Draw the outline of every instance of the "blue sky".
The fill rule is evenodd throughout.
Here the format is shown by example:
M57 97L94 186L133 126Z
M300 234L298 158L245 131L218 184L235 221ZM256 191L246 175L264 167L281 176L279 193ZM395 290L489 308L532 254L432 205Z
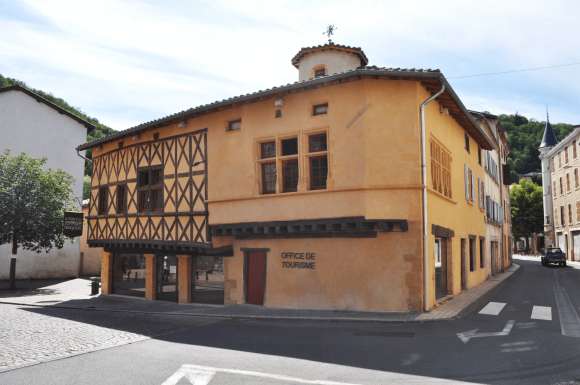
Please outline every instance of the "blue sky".
M369 59L369 64L389 67L440 68L468 108L496 113L518 113L542 120L549 104L551 121L580 124L580 65L502 75L459 79L465 75L580 62L580 31L577 26L580 2L572 1L463 0L433 1L231 1L22 1L0 0L0 74L22 80L31 86L53 93L115 129L123 129L194 106L237 95L296 81L298 72L289 61L301 47L324 43L324 27L331 23L338 27L334 39L337 43L363 47Z

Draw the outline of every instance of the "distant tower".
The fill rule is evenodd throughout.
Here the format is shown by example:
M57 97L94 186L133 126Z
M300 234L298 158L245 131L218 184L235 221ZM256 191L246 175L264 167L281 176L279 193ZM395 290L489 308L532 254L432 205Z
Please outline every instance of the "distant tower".
M544 222L545 247L555 245L553 203L551 173L552 172L550 158L546 156L548 153L557 143L555 135L549 120L549 116L547 112L547 118L541 143L539 147L540 154L542 178L543 196Z

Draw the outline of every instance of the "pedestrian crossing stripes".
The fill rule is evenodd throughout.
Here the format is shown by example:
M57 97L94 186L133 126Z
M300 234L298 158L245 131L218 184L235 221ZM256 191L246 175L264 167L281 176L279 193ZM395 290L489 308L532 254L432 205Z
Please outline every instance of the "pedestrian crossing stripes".
M543 320L552 321L552 308L548 306L542 306L534 305L531 312L530 318L536 320ZM502 312L506 305L506 303L502 302L488 302L479 312L479 314L486 315L498 316Z
M531 319L547 320L551 321L552 319L552 314L551 307L541 306L533 306L532 312L531 315Z
M505 307L506 303L498 302L489 302L486 306L479 311L479 314L492 315L499 315L499 314L503 309Z

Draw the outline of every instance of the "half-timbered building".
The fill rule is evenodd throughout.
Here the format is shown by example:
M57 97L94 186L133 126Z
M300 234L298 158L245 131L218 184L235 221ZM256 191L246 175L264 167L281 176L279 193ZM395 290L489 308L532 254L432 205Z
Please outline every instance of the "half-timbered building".
M247 303L272 307L377 311L418 311L431 309L441 298L479 284L489 276L489 267L479 268L475 238L485 236L485 218L473 203L473 180L484 175L473 148L491 149L492 144L439 71L372 67L362 49L330 43L301 49L291 62L299 71L298 82L195 107L79 146L79 150L92 149L93 172L89 214L87 220L89 246L104 247L102 262L102 293L130 294L182 302Z

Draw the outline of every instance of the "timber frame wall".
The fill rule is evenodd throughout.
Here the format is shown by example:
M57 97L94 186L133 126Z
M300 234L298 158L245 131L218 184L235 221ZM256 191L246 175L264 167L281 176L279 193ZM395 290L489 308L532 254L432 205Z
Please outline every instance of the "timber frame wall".
M88 245L104 247L108 250L127 250L147 252L162 251L189 253L198 253L210 247L210 235L208 221L207 128L197 131L147 142L128 144L129 138L118 144L118 149L96 156L93 160L93 173L91 183L91 194L87 219L88 227ZM137 174L140 168L161 166L163 170L163 211L138 212ZM116 187L122 184L126 185L126 212L117 214L116 205ZM98 216L99 188L107 185L109 192L106 213Z

